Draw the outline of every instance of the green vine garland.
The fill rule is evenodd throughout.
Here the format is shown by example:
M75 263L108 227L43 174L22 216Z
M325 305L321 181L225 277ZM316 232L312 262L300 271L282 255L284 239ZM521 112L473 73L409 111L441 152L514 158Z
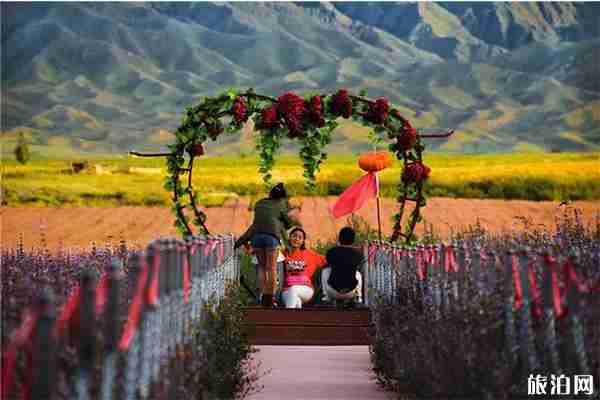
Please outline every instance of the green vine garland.
M166 156L168 174L163 187L173 193L173 212L176 218L175 225L183 235L192 235L193 231L185 211L187 209L193 213L192 224L198 228L200 233L209 233L206 227L206 214L197 208L197 200L192 185L194 158L204 154L203 143L209 139L215 140L222 134L233 134L238 132L250 117L255 121L256 145L259 157L259 171L267 188L271 187L271 174L277 153L284 138L301 141L299 155L302 160L307 188L312 192L316 187L316 174L327 155L323 148L331 142L331 134L338 127L337 118L346 118L372 128L371 140L379 142L390 141L389 148L404 163L402 176L398 184L398 194L399 212L394 216L395 222L391 238L392 242L401 237L407 242L411 241L416 224L421 220L420 209L426 205L426 197L422 187L429 174L429 168L422 163L423 138L449 137L453 131L440 135L420 135L400 113L383 98L374 100L367 98L364 91L358 96L352 95L343 89L333 94L312 94L301 97L293 93L286 93L277 98L257 94L251 89L244 92L230 90L215 97L206 98L198 105L187 108L183 122L175 131L176 142L168 146L169 153L145 154L130 152L140 156ZM402 232L402 219L407 202L415 202L415 206Z

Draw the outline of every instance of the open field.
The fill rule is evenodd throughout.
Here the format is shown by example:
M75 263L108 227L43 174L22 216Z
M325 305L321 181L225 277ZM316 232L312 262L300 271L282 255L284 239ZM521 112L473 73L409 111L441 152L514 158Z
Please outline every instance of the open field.
M174 219L167 207L118 207L114 208L74 207L51 208L3 207L0 216L2 220L1 242L3 247L15 247L21 235L25 248L46 246L53 252L61 247L68 248L76 247L89 248L93 242L100 244L117 244L122 239L133 245L143 246L160 236L177 235L173 223ZM479 222L481 226L495 233L524 229L524 221L530 221L530 228L547 228L552 232L556 217L563 213L557 202L543 202L464 199L432 198L424 210L425 223L433 225L434 234L446 239L452 232L459 232ZM346 224L345 218L334 220L327 208L337 197L302 197L294 200L303 205L298 217L306 229L312 244L333 239L340 228ZM224 207L209 208L207 224L212 233L234 232L238 236L251 222L252 214L248 209L250 202L248 196L226 201ZM582 211L582 220L585 225L594 222L600 213L600 201L579 201L571 204ZM390 235L392 226L391 219L396 207L394 199L382 199L382 220L384 235ZM377 228L374 200L358 212L372 227ZM419 223L417 233L422 234L425 226Z
M555 154L543 153L483 155L451 155L434 153L426 155L425 162L432 170L426 191L436 197L544 200L600 200L600 153ZM12 160L4 160L2 166L2 204L10 206L45 206L169 206L171 194L163 189L165 167L164 158L87 158L89 168L73 174L71 163L82 159L36 160L24 166ZM206 206L221 206L226 200L244 196L257 196L264 190L256 159L249 157L207 157L196 160L194 176L194 187L199 193L200 202ZM338 195L363 173L357 166L357 156L333 156L323 164L321 172L317 175L318 183L317 195ZM307 195L304 184L300 159L284 154L277 161L273 172L274 182L284 181L293 195ZM381 190L383 197L394 197L401 170L399 161L393 167L380 173Z

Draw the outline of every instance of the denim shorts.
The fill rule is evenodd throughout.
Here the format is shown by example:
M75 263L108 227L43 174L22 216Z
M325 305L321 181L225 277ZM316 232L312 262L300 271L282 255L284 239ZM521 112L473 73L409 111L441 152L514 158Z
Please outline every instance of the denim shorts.
M270 234L260 233L253 235L253 236L250 242L253 248L274 248L279 246L279 240L274 236Z

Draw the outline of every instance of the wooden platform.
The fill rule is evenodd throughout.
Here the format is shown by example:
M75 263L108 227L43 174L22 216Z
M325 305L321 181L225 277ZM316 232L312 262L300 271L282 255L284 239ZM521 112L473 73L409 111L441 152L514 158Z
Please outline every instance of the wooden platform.
M279 309L267 309L256 307L246 308L246 320L249 327L250 337L250 343L254 345L281 345L296 346L300 345L323 346L338 346L369 345L368 331L370 320L369 309L360 309L338 310L329 308Z

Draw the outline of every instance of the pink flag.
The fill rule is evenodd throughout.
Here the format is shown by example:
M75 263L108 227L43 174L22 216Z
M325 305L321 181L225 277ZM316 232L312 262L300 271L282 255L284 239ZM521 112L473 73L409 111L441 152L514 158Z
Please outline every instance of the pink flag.
M329 208L335 218L339 218L343 216L354 212L362 207L369 198L376 198L378 191L377 177L376 173L370 172L355 182L343 192L334 205Z

